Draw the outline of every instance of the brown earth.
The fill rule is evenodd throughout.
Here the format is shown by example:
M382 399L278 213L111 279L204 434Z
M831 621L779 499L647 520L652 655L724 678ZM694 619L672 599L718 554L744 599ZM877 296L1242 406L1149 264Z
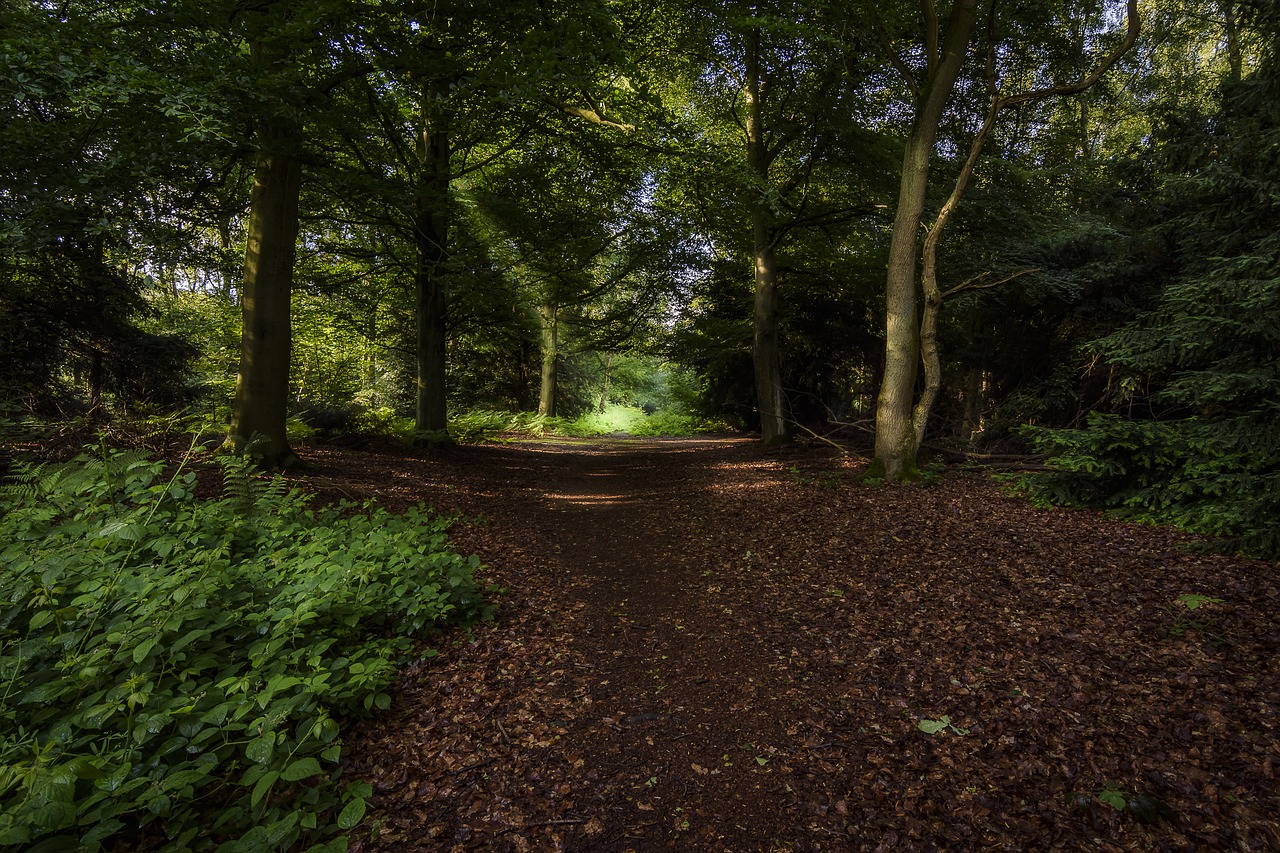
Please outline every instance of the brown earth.
M1188 551L1192 540L1166 530L1117 523L1086 512L1034 509L979 474L950 474L933 486L869 487L853 478L864 461L815 450L766 455L746 439L720 439L563 441L460 448L436 457L311 448L309 488L399 506L421 500L460 517L452 532L459 551L481 555L486 581L503 586L496 621L441 644L439 655L408 667L391 708L347 740L348 778L366 778L375 788L369 816L353 838L355 851L546 850L1279 850L1280 573L1274 564ZM1190 611L1176 599L1186 593L1220 598Z

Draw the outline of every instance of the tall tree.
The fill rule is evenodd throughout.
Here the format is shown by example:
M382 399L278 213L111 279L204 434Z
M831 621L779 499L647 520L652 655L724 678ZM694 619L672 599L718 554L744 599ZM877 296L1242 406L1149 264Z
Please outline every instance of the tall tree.
M304 159L308 159L308 122L313 122L337 87L371 73L370 60L359 47L359 16L338 14L346 7L321 1L275 0L246 13L231 15L230 34L248 44L249 60L244 74L254 87L254 184L249 213L247 247L241 296L243 318L241 358L228 442L239 450L249 444L267 467L285 467L298 461L287 442L286 427L291 339L290 307L299 225L299 207ZM318 21L345 20L345 38L325 38L316 31Z
M979 0L955 0L945 23L934 3L928 0L923 5L923 69L918 78L900 60L895 63L903 72L913 97L913 121L903 150L900 189L892 233L886 282L885 363L876 416L874 465L891 481L909 476L915 464L916 440L911 418L919 353L917 306L918 233L925 206L931 162L940 123L966 58Z
M1075 82L1021 91L1007 91L1011 84L998 78L1001 63L1033 47L1022 40L1003 40L998 33L998 5L991 8L987 30L988 53L985 65L989 105L952 189L920 248L919 233L927 196L931 160L940 125L965 63L977 13L977 0L955 0L943 31L933 2L923 4L925 68L919 81L901 57L892 58L914 96L913 122L904 149L901 186L893 230L886 283L885 370L877 406L874 468L892 481L911 477L916 467L916 456L942 381L937 343L937 325L944 295L937 278L937 249L942 233L967 188L971 175L1000 111L1054 97L1080 94L1094 85L1136 42L1140 24L1136 0L1128 0L1126 35L1093 69ZM917 370L922 359L926 381L922 395L916 400ZM917 276L924 293L923 317L918 317ZM1041 68L1038 75L1054 70Z
M701 191L735 195L731 209L743 217L735 223L706 223L719 252L744 245L752 286L752 364L762 442L769 447L789 440L793 419L783 380L779 316L780 254L798 229L835 227L869 207L865 198L848 199L853 193L833 193L822 183L830 162L858 158L859 133L853 117L847 46L833 35L827 16L832 12L822 4L781 0L748 3L729 0L693 9L702 20L697 54L702 62L691 68L685 96L703 126L698 131L720 175ZM704 210L725 207L720 199L703 204Z
M466 221L458 216L458 187L529 134L556 126L566 118L622 131L633 127L615 119L603 106L605 91L622 102L609 75L616 71L619 35L612 11L599 4L549 4L512 0L501 4L443 3L425 7L408 2L369 39L380 72L367 82L359 98L370 112L364 123L333 128L338 169L324 178L344 209L364 221L379 223L410 247L416 323L416 429L434 443L447 434L447 346L451 327L450 314L474 294L467 291L477 281L456 274L452 245Z
M170 396L180 388L186 348L141 332L137 322L146 311L143 274L174 240L174 223L196 209L208 182L208 166L228 152L186 122L177 105L164 99L174 94L163 74L164 50L145 30L121 47L110 34L137 25L137 9L68 2L54 5L6 2L0 9L0 144L6 152L0 171L0 308L0 382L38 408L49 410L72 401L58 398L63 374L86 378L92 408L106 404L105 390L114 389L120 401L165 390Z

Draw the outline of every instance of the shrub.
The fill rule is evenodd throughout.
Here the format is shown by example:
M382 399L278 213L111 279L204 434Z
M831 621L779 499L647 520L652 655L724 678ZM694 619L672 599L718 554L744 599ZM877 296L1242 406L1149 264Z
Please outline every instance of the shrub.
M1188 531L1222 538L1223 545L1272 559L1280 557L1280 474L1274 428L1256 419L1153 421L1128 420L1114 415L1093 413L1084 429L1047 430L1027 428L1038 450L1049 454L1052 471L1020 478L1019 490L1040 502L1103 508L1127 519L1172 524Z
M417 508L397 517L367 505L314 510L280 479L261 479L236 458L223 458L224 497L197 499L188 460L166 477L164 463L121 451L65 465L22 468L0 498L0 672L0 845L28 850L258 851L312 843L312 850L345 850L343 831L360 822L369 788L362 782L339 787L340 719L391 702L386 691L400 662L415 649L414 637L482 615L484 607L472 573L477 564L454 553L445 539L446 522Z

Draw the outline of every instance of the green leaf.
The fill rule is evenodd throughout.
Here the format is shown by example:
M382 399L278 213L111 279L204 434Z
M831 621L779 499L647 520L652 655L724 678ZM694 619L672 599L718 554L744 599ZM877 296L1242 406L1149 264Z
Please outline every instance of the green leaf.
M130 541L139 539L137 528L128 522L121 520L116 520L106 524L98 533L96 538L118 538Z
M158 638L153 637L140 643L133 651L132 658L135 664L140 664L145 660L158 643Z
M257 806L260 801L264 798L281 774L276 771L271 771L262 776L254 786L250 799L251 806Z
M47 838L35 845L26 849L26 853L77 853L80 846L77 837L61 835Z
M1176 599L1188 610L1196 610L1206 604L1218 604L1223 603L1222 599L1211 596L1199 594L1182 594Z
M274 733L267 733L252 740L246 745L245 752L247 758L258 764L265 764L269 763L274 753L274 747L275 737Z
M347 830L351 829L358 825L363 818L366 811L366 800L362 797L357 797L348 803L342 810L337 819L337 824L340 829Z
M936 734L947 728L950 724L950 717L945 715L937 720L923 719L919 722L918 727L920 731L932 735Z
M316 758L306 757L293 762L283 771L282 778L286 781L297 781L324 773Z
M1097 797L1099 801L1116 809L1123 811L1127 805L1126 799L1120 791L1108 788L1098 793Z

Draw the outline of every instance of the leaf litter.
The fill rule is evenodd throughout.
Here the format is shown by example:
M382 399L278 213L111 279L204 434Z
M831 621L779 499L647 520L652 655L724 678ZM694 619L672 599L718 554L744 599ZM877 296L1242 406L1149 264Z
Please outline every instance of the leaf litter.
M928 486L866 486L855 478L864 461L816 448L767 454L745 439L566 440L460 448L438 455L309 448L306 486L330 497L374 498L393 508L424 502L458 517L451 534L459 550L481 556L485 581L501 587L496 621L440 643L439 654L406 667L389 710L357 728L343 749L349 776L372 784L368 814L353 835L353 851L574 850L1128 850L1279 849L1280 574L1275 564L1193 551L1194 539L1168 530L1115 522L1091 512L1035 509L976 473L953 473Z

